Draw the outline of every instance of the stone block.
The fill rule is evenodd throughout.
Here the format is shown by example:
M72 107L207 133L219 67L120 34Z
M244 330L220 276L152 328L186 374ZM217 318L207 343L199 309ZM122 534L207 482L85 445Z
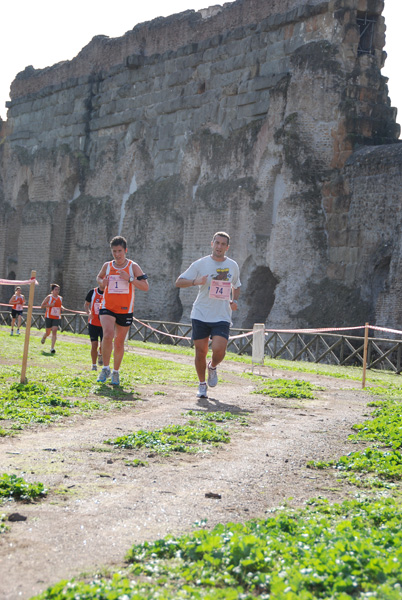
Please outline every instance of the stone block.
M138 69L143 66L144 62L144 57L138 54L134 54L127 57L125 63L126 67L131 70L135 70Z
M245 105L239 106L238 116L242 118L253 117L259 118L267 115L270 103L269 96L256 102Z

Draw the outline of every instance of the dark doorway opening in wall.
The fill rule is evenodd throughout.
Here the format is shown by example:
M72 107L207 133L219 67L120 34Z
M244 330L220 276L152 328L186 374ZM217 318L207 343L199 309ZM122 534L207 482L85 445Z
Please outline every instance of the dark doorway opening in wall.
M12 296L14 292L14 288L10 285L4 285L6 286L1 286L2 288L2 298L1 298L3 303L8 303L9 300ZM15 280L16 278L16 273L12 270L10 271L9 271L7 276L7 280Z
M269 267L261 266L255 269L250 275L244 296L248 307L248 311L244 323L244 327L248 328L252 328L255 323L265 323L273 306L275 299L275 290L279 280L274 276Z
M359 27L360 36L358 48L358 55L367 54L374 54L374 41L375 27L377 20L377 16L366 13L358 13L357 18L357 24Z
M372 305L374 313L375 313L379 299L381 295L386 295L389 291L389 282L390 270L391 256L383 256L377 263L374 268L372 279Z

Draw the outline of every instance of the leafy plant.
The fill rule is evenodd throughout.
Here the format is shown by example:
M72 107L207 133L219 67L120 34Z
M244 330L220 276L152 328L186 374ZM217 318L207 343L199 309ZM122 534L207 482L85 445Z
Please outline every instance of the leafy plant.
M102 407L98 402L90 402L71 397L77 391L74 387L74 382L70 382L67 389L59 388L55 385L51 386L35 381L26 384L14 383L2 390L0 396L0 419L11 421L20 427L32 423L48 423L60 418L65 417L70 415L72 409L77 409L83 412L87 410L96 410Z
M4 514L0 514L0 534L5 532L7 529L5 522L5 516Z
M346 600L372 598L379 600L401 600L402 530L401 506L392 499L371 500L357 499L333 505L322 499L313 499L305 509L283 508L271 511L265 519L240 523L219 524L209 531L204 528L178 537L168 536L159 540L133 545L126 558L132 566L130 572L90 582L61 582L38 596L36 600L140 599L189 600L251 600L257 597L263 600Z
M140 459L135 459L133 460L126 460L124 464L127 466L136 467L146 467L148 466L148 462Z
M383 482L397 482L402 480L402 453L400 449L402 445L402 404L394 399L392 400L378 400L369 404L376 409L373 413L371 418L360 424L353 425L353 429L359 433L348 436L350 440L355 441L366 440L374 442L376 447L367 448L362 451L352 452L335 460L326 462L318 461L310 461L307 467L320 469L332 467L345 474L350 482L358 486L373 487L388 487ZM354 473L369 474L375 475L366 480L362 477L356 477ZM395 387L388 393L395 398ZM379 393L378 388L373 388L375 395ZM387 394L385 390L381 389L381 394ZM376 446L386 447L386 449L380 449Z
M0 498L4 500L23 500L28 501L45 496L47 492L42 483L35 483L31 484L26 482L22 477L18 477L14 474L10 475L4 472L0 477Z
M389 446L396 450L402 447L402 404L394 400L388 400L371 404L377 407L370 419L363 422L352 427L359 433L349 436L349 439L356 441L363 440L374 441L384 446Z
M301 398L312 399L315 397L313 391L316 390L321 390L324 388L312 384L303 380L296 380L280 379L273 379L275 380L264 381L263 385L260 385L257 390L251 393L267 395L273 398Z
M235 414L227 411L223 412L219 411L212 411L208 412L200 411L190 410L186 412L188 416L194 417L204 423L211 422L216 422L220 423L233 421L238 422L242 425L248 425L247 419L242 415ZM196 422L194 421L190 421L190 424Z
M173 452L181 452L194 453L200 450L200 444L209 444L216 445L220 443L228 443L230 440L229 434L222 429L213 425L201 424L198 428L190 425L170 425L154 431L140 430L131 434L126 435L104 442L122 448L145 448L156 451L157 453L167 455Z

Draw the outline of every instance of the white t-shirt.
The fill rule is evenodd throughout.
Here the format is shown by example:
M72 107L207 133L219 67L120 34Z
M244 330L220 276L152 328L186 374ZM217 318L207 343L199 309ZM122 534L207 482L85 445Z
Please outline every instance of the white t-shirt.
M191 312L191 318L206 322L213 322L225 321L231 323L231 318L232 312L229 299L219 299L219 292L226 295L225 282L229 282L234 289L241 286L238 264L233 260L226 257L224 261L216 261L210 256L206 256L191 264L190 267L179 277L184 279L193 280L206 275L208 276L207 282L203 285L198 286L199 290ZM211 292L211 280L222 281L225 288L219 288L219 283L215 284Z

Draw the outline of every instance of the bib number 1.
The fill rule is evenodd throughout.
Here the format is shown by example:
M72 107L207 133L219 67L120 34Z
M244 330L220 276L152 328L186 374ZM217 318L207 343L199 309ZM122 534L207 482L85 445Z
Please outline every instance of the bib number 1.
M214 299L223 300L230 300L231 282L213 279L210 284L209 297Z
M125 294L129 293L129 282L118 275L110 275L109 278L108 290L110 294Z

